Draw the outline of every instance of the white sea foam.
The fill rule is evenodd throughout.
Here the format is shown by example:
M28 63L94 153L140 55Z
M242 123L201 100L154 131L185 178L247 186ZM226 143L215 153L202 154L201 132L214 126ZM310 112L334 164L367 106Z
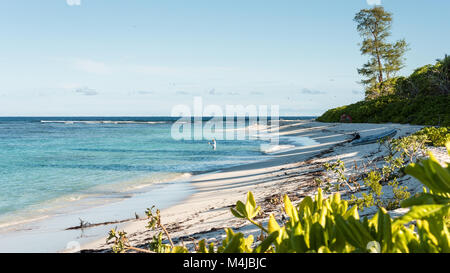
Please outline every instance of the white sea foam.
M266 154L275 154L291 150L295 148L297 146L293 145L278 145L262 144L261 147L261 152L265 153Z
M276 154L284 152L289 151L298 147L307 146L313 146L319 144L318 142L313 139L307 137L295 136L283 136L278 140L282 143L277 145L269 144L265 144L261 145L261 151L266 154ZM261 139L270 139L270 134L265 134L267 135L262 135Z
M42 120L39 122L44 123L52 123L73 124L78 124L76 123L83 124L163 124L170 123L167 121L111 121L107 120L97 121L86 121L70 120L66 121L54 120Z

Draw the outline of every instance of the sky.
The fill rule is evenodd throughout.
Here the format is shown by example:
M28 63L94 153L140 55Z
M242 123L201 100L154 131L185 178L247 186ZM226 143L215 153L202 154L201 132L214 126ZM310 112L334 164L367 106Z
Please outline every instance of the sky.
M293 0L81 0L0 0L0 116L131 116L170 115L174 106L180 104L192 106L194 97L201 96L205 105L280 105L280 115L299 115L316 116L331 108L360 101L364 95L357 70L368 58L360 55L358 44L361 40L356 30L354 15L361 9L380 3L394 15L391 41L403 38L410 44L405 68L399 74L408 75L417 67L431 63L449 53L450 1L440 0L317 0L313 1Z

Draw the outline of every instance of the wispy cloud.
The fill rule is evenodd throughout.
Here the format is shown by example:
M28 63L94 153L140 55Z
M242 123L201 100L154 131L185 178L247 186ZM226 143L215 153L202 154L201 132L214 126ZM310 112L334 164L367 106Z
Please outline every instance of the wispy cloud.
M81 87L83 88L79 88L75 90L75 92L86 96L94 96L100 94L94 89L93 89L86 87Z
M179 95L189 95L189 93L185 91L177 91L176 94Z
M113 69L104 63L86 59L76 59L73 63L74 66L79 70L90 73L97 74L107 74L111 73L112 70Z
M252 95L257 95L257 96L265 94L262 92L257 91L253 91L249 93Z
M314 95L319 95L326 94L326 92L315 90L313 90L305 88L301 90L302 95L303 94Z
M72 6L80 6L81 4L81 0L66 0L67 5Z
M200 75L221 76L224 74L232 74L236 73L236 68L230 67L211 66L205 67L196 67L176 66L172 67L168 66L139 65L133 64L125 64L117 68L120 70L126 70L130 72L142 74L146 75L159 76L182 77Z
M236 68L231 67L209 66L200 67L174 66L154 66L149 64L147 65L131 63L116 63L110 62L106 63L101 61L82 57L74 58L65 59L69 66L79 71L87 73L102 75L123 75L127 74L136 75L164 77L170 77L170 79L174 79L184 81L187 79L192 80L192 78L198 77L201 75L202 78L206 76L210 78L221 78L225 75L234 75L240 72L236 72ZM180 83L179 84L171 83L173 86L177 85L180 89L180 85L184 86L188 85L191 86L197 84L190 82L186 84Z
M154 92L152 91L139 90L141 91L136 91L137 94L142 95L147 95L154 94Z

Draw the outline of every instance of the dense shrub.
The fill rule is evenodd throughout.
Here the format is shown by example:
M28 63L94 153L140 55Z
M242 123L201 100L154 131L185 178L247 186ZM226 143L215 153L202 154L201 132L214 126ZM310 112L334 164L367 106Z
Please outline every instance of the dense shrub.
M438 60L434 65L429 64L416 69L409 77L397 77L388 79L381 83L374 85L366 90L366 99L374 99L382 96L386 96L395 94L399 96L410 98L418 96L450 95L450 57L446 55L442 60Z
M450 126L450 57L446 55L442 60L438 60L436 64L423 66L417 69L408 77L398 77L389 79L366 90L366 100L351 105L339 107L328 111L318 118L318 121L327 122L339 122L342 115L349 115L353 122L364 123L384 123L388 122L427 125Z
M450 126L450 95L428 96L419 96L412 98L407 98L395 95L390 95L381 97L371 100L363 101L353 104L329 110L316 120L323 122L339 122L340 118L343 114L350 115L353 122L358 123L388 123L386 122L409 124L427 125Z
M402 79L404 77L394 77L396 78L392 78L388 79L381 83L378 83L373 86L366 89L366 98L369 99L374 99L378 97L390 95L392 95L396 93L398 81Z
M414 134L414 135L419 136L425 136L427 141L430 145L438 147L443 146L448 142L450 141L450 127L442 127L438 128L434 127L426 127L419 131Z

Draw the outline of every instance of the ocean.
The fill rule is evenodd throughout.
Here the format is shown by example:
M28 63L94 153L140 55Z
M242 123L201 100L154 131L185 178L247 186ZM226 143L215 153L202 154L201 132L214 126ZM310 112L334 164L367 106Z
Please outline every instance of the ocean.
M6 229L31 221L60 215L125 199L133 195L151 190L160 194L171 195L171 184L162 184L169 181L173 183L187 181L192 173L218 170L222 168L269 158L271 155L259 149L266 141L262 139L230 140L218 141L217 151L212 150L207 140L174 140L171 136L171 126L176 119L169 117L21 117L10 118L3 117L0 122L0 229ZM189 193L189 186L184 184L186 188L185 194ZM300 117L288 119L306 119ZM168 187L157 187L161 184ZM161 200L154 200L157 204Z

